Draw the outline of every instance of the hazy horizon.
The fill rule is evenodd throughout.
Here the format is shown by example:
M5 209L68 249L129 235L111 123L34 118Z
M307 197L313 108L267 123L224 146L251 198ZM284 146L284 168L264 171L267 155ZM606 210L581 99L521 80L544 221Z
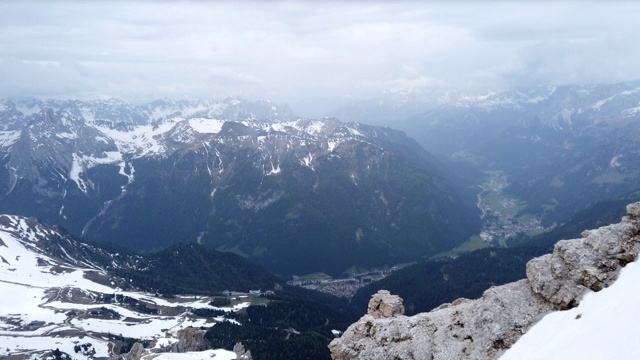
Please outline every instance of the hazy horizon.
M0 97L24 96L87 99L117 97L137 104L166 97L178 100L187 98L214 99L236 96L288 104L297 115L308 117L322 116L348 99L370 98L386 91L415 89L419 90L452 89L464 91L501 90L519 86L609 83L640 79L640 47L635 45L640 29L640 4L629 2L359 2L350 4L305 2L147 2L66 2L0 2L0 38L4 46L0 50Z

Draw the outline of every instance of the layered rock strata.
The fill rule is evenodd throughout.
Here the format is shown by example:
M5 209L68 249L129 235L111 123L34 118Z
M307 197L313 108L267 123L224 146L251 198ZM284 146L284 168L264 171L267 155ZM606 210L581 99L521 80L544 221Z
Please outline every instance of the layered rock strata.
M408 317L403 315L402 299L382 289L372 297L367 314L350 326L340 338L333 340L329 346L333 360L354 359L490 359L498 357L515 343L528 329L549 312L568 309L578 305L583 295L589 291L599 291L614 282L620 268L637 259L640 248L640 203L627 205L628 215L619 223L583 232L581 239L558 241L552 253L533 259L526 266L527 279L488 289L479 300L459 299L450 304L445 304L430 312Z

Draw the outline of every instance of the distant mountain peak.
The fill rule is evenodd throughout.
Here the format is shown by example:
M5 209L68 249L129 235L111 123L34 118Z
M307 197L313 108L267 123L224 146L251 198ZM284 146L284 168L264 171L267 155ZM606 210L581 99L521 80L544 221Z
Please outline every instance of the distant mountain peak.
M238 252L283 273L327 272L338 273L356 263L370 266L391 261L411 259L451 247L467 238L468 229L452 224L471 222L442 169L429 153L401 132L354 122L342 122L335 118L309 119L295 117L287 106L265 101L250 101L239 98L228 98L221 101L163 99L140 106L109 100L83 101L36 100L40 112L25 115L19 102L7 102L8 110L0 114L0 146L5 166L0 168L0 210L42 218L47 222L61 224L74 234L113 242L139 250L162 248L182 241L197 241L220 249ZM347 257L336 253L338 248L352 248L356 256ZM310 246L318 247L313 256L303 255ZM413 217L426 217L428 221L413 222ZM387 246L399 241L405 245Z

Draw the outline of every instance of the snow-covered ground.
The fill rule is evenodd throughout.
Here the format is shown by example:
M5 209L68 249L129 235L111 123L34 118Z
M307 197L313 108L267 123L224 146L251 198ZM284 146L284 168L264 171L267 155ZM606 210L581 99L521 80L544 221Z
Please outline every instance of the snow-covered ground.
M640 312L638 308L640 301L640 262L636 261L623 268L617 280L609 287L598 292L591 292L586 294L578 307L565 311L554 312L547 315L524 335L502 356L500 360L547 359L610 359L623 360L640 359L638 324L640 324Z
M11 224L0 227L0 295L0 340L0 357L24 355L33 359L46 352L58 349L77 358L81 354L74 351L74 346L90 343L95 352L95 356L109 356L107 333L139 339L161 339L165 343L176 341L175 337L178 330L191 326L196 327L212 326L218 321L230 321L220 317L207 319L194 317L187 309L192 308L208 308L235 311L249 306L249 302L240 303L232 307L216 308L208 305L210 298L182 296L174 301L158 298L146 293L126 291L96 283L86 278L85 273L99 271L91 268L76 268L38 252L36 244L45 234L38 228L30 227L22 217L3 217L4 222L8 220ZM119 303L92 303L101 294L115 294L137 299L149 305L157 305L178 314L174 316L145 314L131 310ZM236 354L222 350L212 350L205 353L184 355L179 359L208 358L215 354L217 359L234 359ZM103 308L118 314L120 319L88 315L89 311ZM167 355L166 359L173 359L175 355ZM82 301L74 300L74 295Z

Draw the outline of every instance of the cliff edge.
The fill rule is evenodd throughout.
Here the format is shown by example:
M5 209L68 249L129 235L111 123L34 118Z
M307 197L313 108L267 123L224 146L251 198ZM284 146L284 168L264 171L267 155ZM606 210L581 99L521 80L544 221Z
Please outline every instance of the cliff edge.
M527 263L527 278L516 282L488 289L479 300L459 299L450 304L445 304L429 312L409 317L405 316L401 298L383 290L374 295L369 303L368 313L347 329L341 337L332 341L329 346L333 360L355 359L490 359L498 357L515 343L524 333L549 312L569 309L578 305L583 295L590 291L599 291L615 281L620 269L637 258L640 248L640 202L627 205L627 214L620 223L582 232L582 238L558 241L552 253L533 259Z

